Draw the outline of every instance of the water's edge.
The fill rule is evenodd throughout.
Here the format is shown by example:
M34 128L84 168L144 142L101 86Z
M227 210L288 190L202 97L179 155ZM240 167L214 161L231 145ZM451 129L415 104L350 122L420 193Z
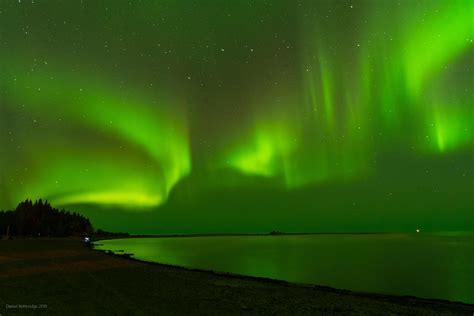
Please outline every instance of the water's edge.
M136 258L133 253L117 253L110 250L102 249L96 249L96 245L102 240L137 238L148 238L152 236L143 236L139 237L133 236L128 237L123 237L106 239L104 238L97 240L92 243L92 250L104 253L106 255L117 257L125 260L129 260L155 266L165 267L177 269L185 271L192 271L236 279L247 280L253 280L258 282L276 284L284 286L291 286L313 288L319 290L354 296L384 300L394 302L401 302L409 300L415 300L430 304L438 303L450 305L460 305L468 307L474 307L474 305L460 301L454 301L442 299L429 298L425 298L409 295L404 295L386 294L358 291L336 288L330 286L293 282L277 279L239 274L235 273L218 271L207 269L194 268L177 265L162 263L155 261L148 261ZM199 237L194 235L155 236L152 237ZM378 233L346 233L349 234L380 234ZM243 236L238 234L234 235L212 235L215 236ZM315 233L309 233L307 234L287 234L290 235L311 235ZM263 236L269 236L267 233ZM200 235L205 236L209 237L209 235Z

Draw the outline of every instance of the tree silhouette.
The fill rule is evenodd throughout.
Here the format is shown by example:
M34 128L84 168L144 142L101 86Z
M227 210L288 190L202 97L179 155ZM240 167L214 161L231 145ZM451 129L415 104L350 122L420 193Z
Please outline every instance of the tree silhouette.
M0 230L1 234L5 233L9 230L10 235L37 236L55 236L59 237L84 234L85 233L89 234L93 232L93 229L89 219L77 213L72 213L54 208L46 201L40 199L34 202L28 199L18 204L15 210L5 211L0 211Z

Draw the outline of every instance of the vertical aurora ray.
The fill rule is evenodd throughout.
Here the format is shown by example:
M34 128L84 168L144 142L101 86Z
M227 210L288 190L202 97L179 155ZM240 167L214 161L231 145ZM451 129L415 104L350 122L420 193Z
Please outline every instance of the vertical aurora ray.
M474 31L474 5L469 1L459 0L461 1L439 2L422 2L428 8L421 8L423 17L418 16L412 17L406 25L404 31L404 40L402 50L402 57L406 79L407 88L413 97L418 98L422 95L425 84L438 74L441 70L462 54L471 50L472 54Z
M257 175L283 177L287 188L336 179L345 179L366 174L378 145L374 142L375 136L382 143L393 138L408 140L395 145L409 148L421 140L423 144L420 149L431 148L440 153L471 142L472 112L467 101L461 106L442 107L430 104L427 88L429 82L442 76L441 69L449 66L451 62L464 53L469 52L473 36L473 6L465 1L456 1L450 4L423 2L408 8L399 7L395 4L382 4L383 11L372 12L379 7L368 7L365 18L368 26L361 27L362 33L355 36L361 40L346 48L356 57L352 61L340 60L327 48L336 44L337 38L327 42L322 41L320 30L325 21L316 20L316 37L306 26L304 38L316 38L316 42L306 45L302 70L306 105L302 106L298 101L288 103L307 111L293 111L293 115L282 115L271 124L262 120L255 126L253 140L235 150L231 165L246 173ZM291 146L280 147L280 143L288 144L288 140L282 141L281 130L286 131L289 139L297 135L298 141ZM383 36L373 32L382 24L387 28ZM456 21L444 28L446 20ZM288 125L289 119L297 123ZM306 117L311 112L312 120ZM397 19L389 19L394 14ZM324 15L316 17L324 20ZM287 128L280 128L286 124Z
M327 58L323 57L323 53L320 53L320 60L319 65L322 96L324 108L324 114L325 120L329 130L334 127L333 90L333 86L331 73L328 65L327 64Z
M433 118L432 131L429 135L434 139L432 143L439 152L443 153L463 146L472 143L473 136L473 128L474 126L472 117L467 116L465 112L458 106L451 105L449 110L439 109L433 109Z
M237 231L274 230L283 222L282 231L311 231L358 227L375 229L388 222L404 229L436 217L441 227L448 219L466 226L472 216L474 128L474 4L472 0L354 1L275 0L271 1L147 1L71 1L66 5L60 1L5 1L0 4L0 209L11 208L24 198L46 198L56 205L76 207L102 224L117 224L107 228L128 230L128 222L134 222L138 234L145 225L149 232L226 231L222 227Z
M407 147L415 145L422 151L430 147L432 152L443 153L448 141L452 150L457 144L466 143L470 136L472 109L472 95L463 98L462 106L440 106L441 103L453 104L453 96L433 96L431 85L436 82L439 91L447 90L443 86L446 69L457 67L455 61L464 56L473 54L474 22L474 7L470 1L460 1L444 2L422 1L413 6L403 6L387 3L383 5L384 9L375 15L375 11L367 11L375 16L365 31L370 32L379 25L384 25L385 36L372 38L365 54L372 56L369 66L372 70L370 90L375 92L374 97L369 102L372 106L371 111L381 119L380 127L384 132L404 141ZM362 67L367 67L367 61L361 60ZM454 141L458 134L464 141ZM456 95L454 103L458 102ZM473 75L466 74L468 78Z
M423 147L432 148L432 152L445 153L473 142L473 135L472 131L474 120L473 112L474 102L472 95L459 99L460 93L442 96L439 92L446 90L443 86L447 85L446 76L446 69L457 67L454 61L466 54L474 55L474 5L467 1L454 1L449 3L436 3L430 6L422 19L413 18L408 24L405 32L406 36L404 41L402 58L404 66L406 88L411 98L412 107L421 108L419 123L427 125L429 130L426 134ZM432 90L433 82L438 89L434 98ZM420 129L421 133L425 133L423 129Z
M293 104L293 110L281 110L276 104L263 115L257 116L254 129L248 132L247 141L231 147L222 160L226 162L223 166L234 168L246 174L267 177L275 177L286 188L291 189L310 184L344 179L348 180L360 174L365 167L368 155L363 144L365 132L361 129L361 118L357 112L362 111L352 104L344 114L345 125L339 130L327 124L324 107L322 116L318 116L318 111L314 114L295 110L297 102L294 98L287 97L286 107ZM307 99L318 102L324 103L324 95L311 94ZM305 108L318 107L315 103Z
M447 81L443 78L439 83L433 85L433 94L426 102L424 106L425 110L424 120L425 132L424 130L425 138L422 143L425 150L430 153L435 153L442 154L464 149L471 147L474 143L474 99L468 95L463 87L450 88L451 94L440 93L439 85L446 85ZM454 95L452 91L455 91Z

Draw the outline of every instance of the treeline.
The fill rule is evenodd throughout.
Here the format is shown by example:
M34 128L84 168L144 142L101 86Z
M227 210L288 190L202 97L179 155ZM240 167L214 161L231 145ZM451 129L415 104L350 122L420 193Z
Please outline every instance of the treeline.
M67 211L54 208L46 201L44 203L41 199L33 203L30 199L22 202L17 206L15 210L0 212L0 235L21 236L49 236L60 237L84 234L89 234L93 232L93 228L88 218L76 213L72 213Z
M130 236L130 234L125 232L111 232L105 231L101 229L98 229L94 234L95 237L113 238L118 237L126 237Z

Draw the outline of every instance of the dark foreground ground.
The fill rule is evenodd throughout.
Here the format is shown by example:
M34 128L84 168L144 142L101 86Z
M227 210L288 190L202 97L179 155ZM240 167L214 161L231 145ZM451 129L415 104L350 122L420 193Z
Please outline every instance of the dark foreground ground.
M37 314L44 315L219 315L266 314L301 315L305 314L340 315L474 315L474 305L385 296L359 294L319 287L302 286L267 280L231 276L140 262L88 249L77 239L18 239L0 242L0 316Z

